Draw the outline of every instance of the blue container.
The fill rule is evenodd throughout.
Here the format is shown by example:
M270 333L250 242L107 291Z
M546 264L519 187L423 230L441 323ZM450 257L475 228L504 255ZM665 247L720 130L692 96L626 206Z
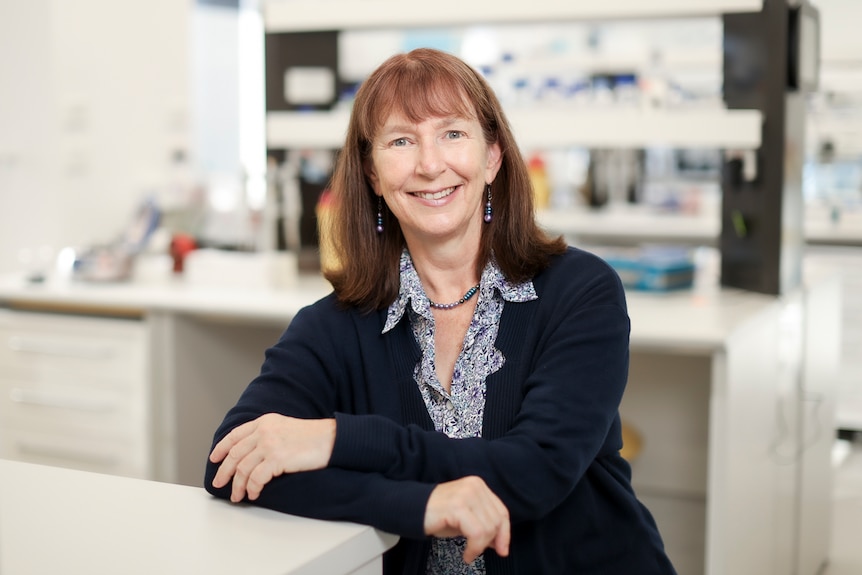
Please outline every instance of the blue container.
M689 254L676 249L653 249L648 249L624 252L610 252L603 255L604 259L617 271L625 288L646 291L666 291L689 288L693 285L695 270L694 264Z

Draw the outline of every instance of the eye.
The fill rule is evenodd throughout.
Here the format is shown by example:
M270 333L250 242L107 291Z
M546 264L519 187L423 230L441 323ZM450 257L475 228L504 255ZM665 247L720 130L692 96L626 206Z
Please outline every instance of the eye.
M445 138L450 140L454 140L461 139L465 134L464 132L456 130L450 130L446 132Z
M390 146L395 147L402 147L407 145L409 141L405 138L401 137L393 140L390 142Z

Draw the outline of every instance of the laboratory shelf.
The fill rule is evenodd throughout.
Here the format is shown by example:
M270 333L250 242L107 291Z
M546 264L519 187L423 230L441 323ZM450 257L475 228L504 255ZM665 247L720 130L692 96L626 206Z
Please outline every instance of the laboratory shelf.
M264 4L266 32L288 32L371 28L449 26L500 23L518 23L571 20L680 17L712 16L736 12L756 12L762 10L763 0L633 0L605 0L601 2L574 2L570 0L535 0L528 2L500 2L496 0L474 0L470 2L459 0L437 0L431 9L418 9L415 3L396 0L272 0Z
M593 147L637 147L660 146L683 148L724 148L747 149L760 147L762 114L756 110L690 109L640 110L636 109L604 108L566 109L547 106L541 109L513 110L508 116L519 145L525 149L565 147L570 146ZM268 112L267 117L267 145L271 148L339 148L343 143L350 112L339 110L331 112Z

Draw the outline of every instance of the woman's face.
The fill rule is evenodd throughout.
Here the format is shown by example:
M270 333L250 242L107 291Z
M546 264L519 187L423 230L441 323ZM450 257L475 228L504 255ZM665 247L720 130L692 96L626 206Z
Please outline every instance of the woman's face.
M374 139L368 176L375 193L383 197L388 207L398 220L408 245L418 242L438 242L461 238L478 240L481 234L486 194L484 185L493 181L500 167L501 157L499 144L487 145L478 120L455 117L433 117L414 124L398 113L388 118Z

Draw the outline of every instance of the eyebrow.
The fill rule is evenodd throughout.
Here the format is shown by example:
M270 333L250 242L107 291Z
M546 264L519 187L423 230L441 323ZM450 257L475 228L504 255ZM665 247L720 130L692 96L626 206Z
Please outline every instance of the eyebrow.
M401 132L408 132L413 131L415 124L398 124L390 126L384 124L380 130L380 135ZM440 118L433 126L438 129L457 122L464 121L469 121L469 119L456 115Z

